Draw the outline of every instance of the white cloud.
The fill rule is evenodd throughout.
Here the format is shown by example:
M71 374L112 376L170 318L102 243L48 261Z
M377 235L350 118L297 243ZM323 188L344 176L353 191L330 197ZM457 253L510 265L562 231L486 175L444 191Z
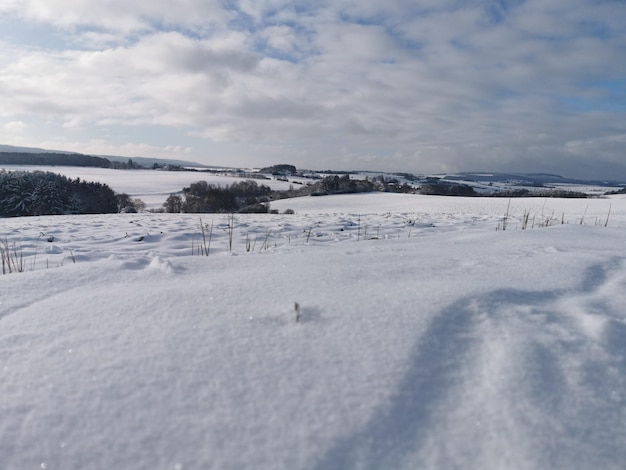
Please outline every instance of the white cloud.
M29 125L22 121L10 121L4 125L4 129L10 133L21 133L28 129Z
M128 31L154 29L154 23L173 25L184 25L188 27L205 27L224 22L230 16L218 0L177 0L176 4L163 0L104 0L100 1L86 0L21 0L0 4L0 12L11 13L25 19L50 24L64 28L72 28L86 25L104 28L115 31Z
M273 26L263 29L262 36L271 48L284 52L290 52L294 50L299 42L296 32L290 27L283 25Z

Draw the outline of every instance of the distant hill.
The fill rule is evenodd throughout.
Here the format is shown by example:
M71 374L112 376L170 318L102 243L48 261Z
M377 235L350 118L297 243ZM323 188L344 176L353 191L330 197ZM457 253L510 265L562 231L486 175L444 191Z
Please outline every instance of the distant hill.
M27 165L50 166L70 166L89 167L110 168L114 165L109 160L104 158L78 154L58 153L49 152L47 153L8 152L0 152L0 164L9 165Z
M45 153L68 154L73 154L74 152L61 151L57 150L48 150L40 148L30 147L22 147L7 145L0 144L0 153L27 153L40 154Z
M67 166L85 166L105 168L127 168L128 161L132 160L136 167L153 168L155 164L161 166L168 165L189 168L218 168L190 161L173 159L141 157L125 157L102 155L95 156L59 150L50 150L34 147L22 147L0 144L0 165L37 165L48 166L52 165Z
M74 152L61 151L32 147L21 147L3 144L0 144L0 164L13 165L49 165L72 166L92 166L116 168L126 168L128 161L132 160L134 164L144 168L153 168L155 164L160 166L167 165L194 168L217 168L219 167L204 165L196 162L176 159L165 159L146 157L129 157L101 155L91 156ZM61 155L70 155L81 157L77 160L67 159L75 163L62 163ZM99 159L99 163L93 160L89 163L88 159ZM105 167L102 160L109 162ZM24 155L29 153L31 156Z
M174 159L165 159L146 157L132 157L132 161L146 168L152 168L155 164L160 165L168 165L192 168L217 168L219 167L204 165L196 162ZM111 161L124 163L129 161L129 157L109 156L101 156Z
M617 181L604 181L574 179L552 174L542 173L521 173L477 172L461 172L459 173L445 175L445 179L450 180L478 181L483 182L490 182L513 183L518 185L539 186L547 184L596 184L600 185L619 184L623 184L623 182Z

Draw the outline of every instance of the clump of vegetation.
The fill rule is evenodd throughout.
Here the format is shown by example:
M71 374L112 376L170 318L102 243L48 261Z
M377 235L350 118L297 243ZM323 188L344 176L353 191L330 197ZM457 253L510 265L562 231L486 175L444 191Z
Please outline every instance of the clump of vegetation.
M78 178L74 180L54 173L38 171L33 172L17 171L12 172L0 171L0 216L9 217L43 215L114 213L118 212L118 200L114 191L106 184L82 181Z
M298 188L291 186L289 190L285 191L275 191L271 194L272 199L281 199L305 196L319 196L341 194L359 193L380 191L381 192L414 193L416 189L406 183L400 183L397 178L391 178L380 175L371 179L367 177L364 179L351 179L349 173L345 173L340 176L335 174L325 177L314 183L309 183Z
M374 190L377 191L399 193L415 193L416 189L405 182L401 184L397 178L383 175L378 175L372 179L374 186ZM397 176L409 175L412 181L414 177L408 174L400 174Z
M258 184L252 180L246 180L224 187L210 184L205 181L200 181L192 184L182 190L182 195L173 194L169 196L163 205L166 212L207 213L232 212L251 213L267 213L269 209L268 204L272 190L267 186Z
M297 169L294 165L288 164L279 164L261 169L258 173L270 174L278 176L280 175L285 176L294 175L297 173Z
M298 323L300 321L302 313L300 304L297 302L294 303L295 319L296 323Z
M16 244L10 245L6 238L0 242L0 256L2 268L2 274L5 274L17 272L24 272L25 268L23 255L21 249Z
M609 195L613 195L626 194L626 187L624 187L619 190L607 192L604 194Z
M496 192L491 195L493 197L519 198L526 197L556 198L589 198L588 194L578 191L573 191L557 189L533 190L533 191L523 188L518 188L505 191Z
M269 211L269 207L267 204L259 203L260 202L245 206L238 210L239 213L268 213Z
M209 256L212 237L213 229L213 221L210 225L202 223L202 219L200 219L201 241L195 248L194 246L194 242L192 238L192 254L196 254L196 251L199 256Z
M164 211L170 213L179 213L183 211L183 197L177 194L170 194L162 206Z
M118 207L118 212L123 213L135 213L143 211L147 208L145 202L140 199L136 198L131 198L128 194L124 193L116 194L117 205Z
M422 185L419 191L421 194L428 195L458 196L476 196L477 194L471 186L457 183L451 183L438 181Z
M321 195L336 194L355 193L370 192L376 189L374 183L368 180L355 180L350 178L349 174L346 174L340 177L338 175L326 177L314 185L320 189L311 195Z

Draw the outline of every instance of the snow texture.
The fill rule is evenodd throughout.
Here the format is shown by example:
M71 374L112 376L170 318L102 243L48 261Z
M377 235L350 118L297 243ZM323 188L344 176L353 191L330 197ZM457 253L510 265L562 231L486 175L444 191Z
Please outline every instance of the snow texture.
M0 235L23 256L25 272L0 276L0 469L313 469L623 469L626 463L626 200L621 196L590 200L512 200L506 230L500 230L509 200L370 194L295 199L276 202L272 208L295 210L295 215L239 215L201 214L131 214L0 219ZM532 214L528 230L522 230L524 212ZM297 322L295 301L301 308Z

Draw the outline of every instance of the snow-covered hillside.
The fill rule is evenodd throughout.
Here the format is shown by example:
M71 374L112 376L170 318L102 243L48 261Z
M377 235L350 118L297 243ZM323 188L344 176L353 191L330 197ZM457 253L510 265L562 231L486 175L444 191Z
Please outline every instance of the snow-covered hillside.
M0 469L242 469L413 469L417 468L546 469L623 469L626 458L626 202L623 196L592 200L513 199L505 231L501 230L508 199L451 198L379 193L284 200L271 204L275 210L294 209L293 215L131 214L0 219L0 235L11 256L19 255L24 272L0 275ZM524 214L529 214L528 230L522 230Z

